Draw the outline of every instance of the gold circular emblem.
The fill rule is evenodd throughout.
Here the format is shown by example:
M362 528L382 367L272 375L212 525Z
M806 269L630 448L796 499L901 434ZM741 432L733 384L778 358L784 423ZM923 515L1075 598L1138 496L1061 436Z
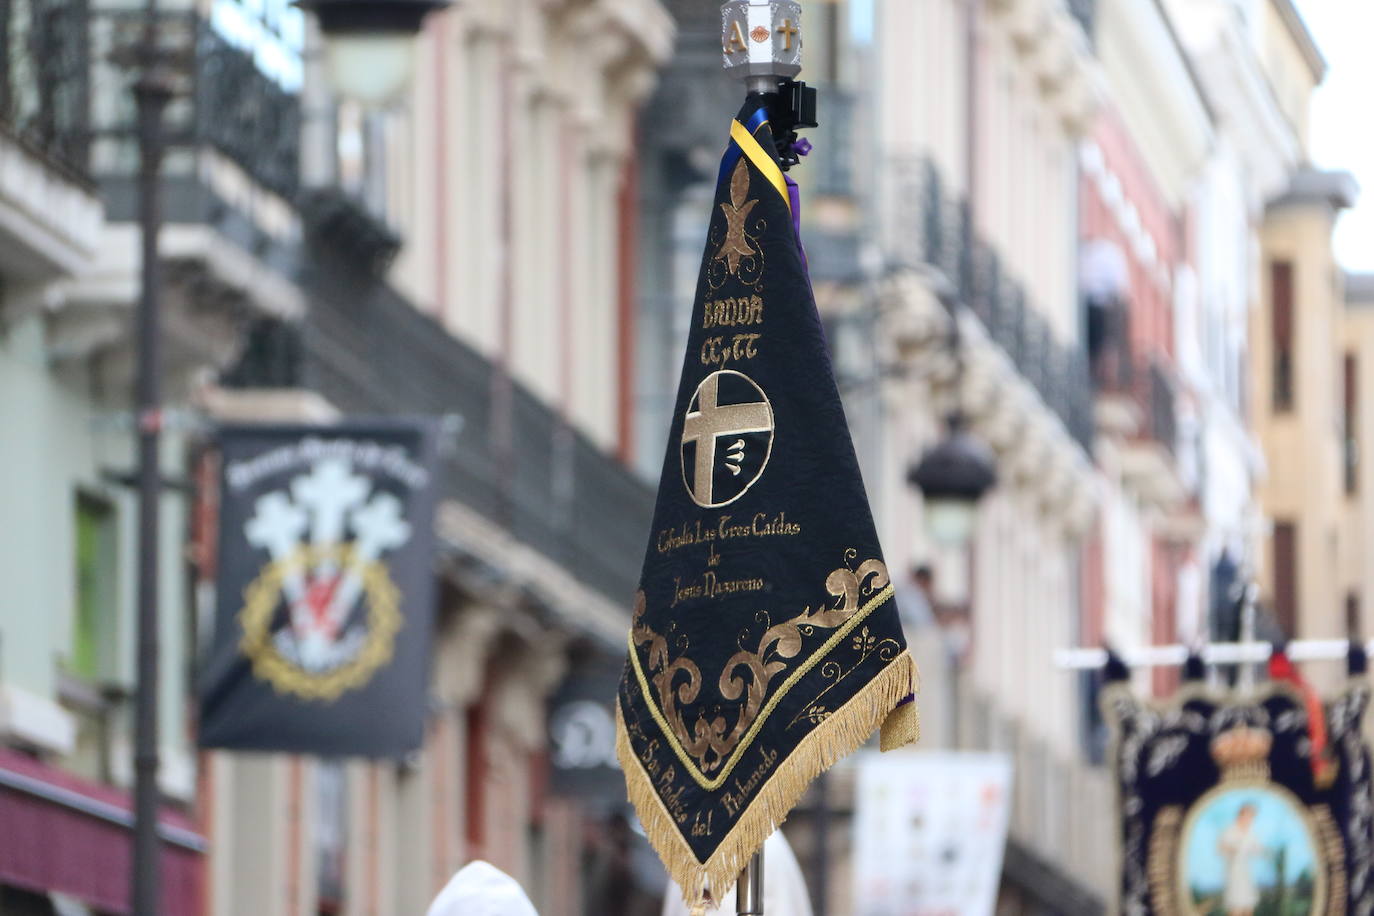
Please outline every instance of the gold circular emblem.
M245 604L238 617L243 631L240 649L251 662L253 673L281 692L294 694L306 700L333 701L346 691L364 686L392 657L395 637L403 622L398 606L400 594L383 563L378 560L359 565L350 545L319 547L304 545L285 558L268 563L244 592ZM355 651L348 652L340 663L317 671L308 670L282 652L273 636L282 630L273 626L278 610L288 599L283 590L289 577L300 577L323 561L333 562L342 576L356 576L361 585L361 596L365 604L362 639Z
M762 475L770 457L774 438L774 413L764 390L749 377L735 370L719 370L708 375L699 385L688 403L681 436L681 461L683 482L693 501L702 508L714 508L730 504L741 497Z

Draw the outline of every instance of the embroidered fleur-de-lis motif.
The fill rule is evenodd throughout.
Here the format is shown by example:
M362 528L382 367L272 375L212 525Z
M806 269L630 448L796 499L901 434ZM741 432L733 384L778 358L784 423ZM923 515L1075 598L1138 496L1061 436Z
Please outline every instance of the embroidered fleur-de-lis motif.
M737 275L741 259L754 256L758 253L750 244L745 231L745 220L758 202L757 198L746 200L750 182L748 169L742 157L733 171L730 184L730 202L720 205L727 221L725 240L715 256L715 260L725 260L731 275Z

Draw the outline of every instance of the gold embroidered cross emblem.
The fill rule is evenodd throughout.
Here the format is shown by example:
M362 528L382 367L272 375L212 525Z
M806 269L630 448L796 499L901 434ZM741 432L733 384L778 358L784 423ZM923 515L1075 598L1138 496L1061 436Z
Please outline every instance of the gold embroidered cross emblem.
M765 394L753 380L735 370L722 370L713 373L703 380L691 401L684 419L682 437L684 482L695 503L706 508L724 505L734 501L761 476L771 450L771 435L766 446L768 451L756 471L726 498L717 501L713 483L719 438L761 432L773 433L774 425L773 412ZM721 379L726 376L736 376L753 388L759 400L745 403L723 405L719 404ZM737 439L727 447L726 466L735 477L740 477L746 451L744 439ZM692 463L692 478L688 481L686 449L687 444L695 444L695 453Z
M727 221L725 240L715 256L716 260L726 260L730 275L737 275L741 259L758 253L750 244L745 231L745 220L758 202L757 198L746 200L751 179L745 161L742 157L733 171L730 183L730 202L720 205Z

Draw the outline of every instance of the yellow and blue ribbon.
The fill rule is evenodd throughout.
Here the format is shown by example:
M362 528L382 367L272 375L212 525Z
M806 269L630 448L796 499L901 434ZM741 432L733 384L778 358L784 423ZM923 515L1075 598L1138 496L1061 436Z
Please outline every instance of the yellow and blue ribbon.
M736 119L731 122L731 139L723 158L719 178L720 183L726 181L742 155L748 159L779 193L791 213L792 203L785 176L774 157L767 152L754 136L768 121L767 108L760 107L744 124Z

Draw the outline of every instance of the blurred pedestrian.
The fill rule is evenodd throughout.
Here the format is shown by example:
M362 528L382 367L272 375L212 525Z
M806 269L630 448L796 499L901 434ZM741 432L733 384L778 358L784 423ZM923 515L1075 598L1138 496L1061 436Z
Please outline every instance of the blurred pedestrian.
M427 916L539 916L522 887L514 880L492 864L479 860L470 863L458 871L434 900L427 912Z
M586 912L598 916L651 916L657 909L660 894L649 891L646 886L655 879L661 880L661 868L655 856L649 864L652 870L646 882L645 857L653 855L642 842L637 843L628 819L621 812L614 812L599 828L590 832L585 865Z

